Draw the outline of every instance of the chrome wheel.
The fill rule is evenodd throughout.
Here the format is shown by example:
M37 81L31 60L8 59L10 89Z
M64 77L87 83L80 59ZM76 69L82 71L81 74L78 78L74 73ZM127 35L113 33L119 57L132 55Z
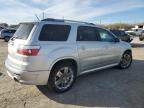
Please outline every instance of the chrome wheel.
M131 54L127 53L125 53L122 58L121 61L120 65L122 68L126 68L129 67L132 61L132 57Z
M74 79L74 74L73 70L69 67L62 67L64 68L60 68L56 74L55 78L55 82L54 82L56 87L59 89L66 89L71 86L72 83Z

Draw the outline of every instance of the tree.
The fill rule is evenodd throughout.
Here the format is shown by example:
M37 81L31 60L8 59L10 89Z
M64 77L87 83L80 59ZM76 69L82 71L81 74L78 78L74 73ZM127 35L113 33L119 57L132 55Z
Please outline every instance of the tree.
M6 28L8 27L8 24L6 23L0 23L0 26Z
M9 25L9 28L17 29L19 25Z
M116 23L114 24L110 24L106 26L106 28L113 29L130 29L134 26L130 24L120 23Z

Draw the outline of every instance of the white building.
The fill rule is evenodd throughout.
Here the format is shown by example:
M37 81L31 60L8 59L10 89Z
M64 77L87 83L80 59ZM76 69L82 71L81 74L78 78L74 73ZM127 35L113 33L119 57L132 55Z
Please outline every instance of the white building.
M135 27L131 29L139 29L144 30L144 25L135 25Z
M133 27L132 29L137 36L141 35L143 30L144 30L144 25L135 25L134 29Z

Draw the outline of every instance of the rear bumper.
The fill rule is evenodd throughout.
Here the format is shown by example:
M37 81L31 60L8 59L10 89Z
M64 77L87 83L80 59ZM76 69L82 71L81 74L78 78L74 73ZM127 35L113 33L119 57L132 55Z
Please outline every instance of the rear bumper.
M9 65L8 64L6 60L5 64L7 71L8 75L14 80L17 82L24 84L35 85L46 85L48 82L49 75L50 71L33 71L35 72L29 71L25 71L19 70L14 68Z

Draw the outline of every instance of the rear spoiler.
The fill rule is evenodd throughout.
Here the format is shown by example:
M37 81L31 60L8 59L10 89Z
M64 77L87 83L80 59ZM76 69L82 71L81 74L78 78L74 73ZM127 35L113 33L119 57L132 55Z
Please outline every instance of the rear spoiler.
M21 24L35 24L40 22L22 22L20 24L19 22L19 26Z

